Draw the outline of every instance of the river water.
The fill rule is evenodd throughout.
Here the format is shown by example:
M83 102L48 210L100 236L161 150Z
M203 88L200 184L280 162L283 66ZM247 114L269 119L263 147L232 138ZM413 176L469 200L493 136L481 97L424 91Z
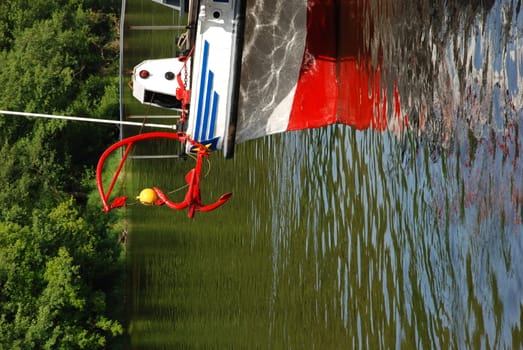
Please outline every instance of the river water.
M390 96L401 96L401 115L409 119L408 127L390 125L386 131L360 130L342 125L270 136L237 145L235 159L226 161L216 154L204 170L210 174L202 180L202 201L210 202L229 190L235 194L224 207L210 213L198 213L193 221L185 213L157 207L130 206L125 210L129 221L129 269L128 288L129 332L132 349L215 348L319 349L378 348L521 348L523 344L523 166L520 129L523 122L523 17L520 0L460 1L459 5L444 1L343 1L339 17L362 22L359 38L363 44L355 56L382 70L381 88ZM125 189L130 194L150 185L173 191L183 185L183 174L195 163L153 159L132 161L127 171ZM126 62L129 69L141 59L173 55L172 34L143 32L125 33L129 47ZM128 1L128 21L140 24L169 24L177 19L176 15L145 0ZM160 145L154 152L172 153L172 145ZM143 112L130 99L126 108ZM148 114L162 113L145 108ZM173 192L172 198L184 196Z

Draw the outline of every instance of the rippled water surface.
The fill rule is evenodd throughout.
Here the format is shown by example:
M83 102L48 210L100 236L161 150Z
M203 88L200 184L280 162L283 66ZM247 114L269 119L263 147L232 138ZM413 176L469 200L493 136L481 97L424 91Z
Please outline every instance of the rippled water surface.
M389 125L386 131L359 130L343 125L271 136L237 145L234 161L212 156L208 176L202 180L202 200L211 201L226 191L235 192L230 202L213 213L198 213L192 222L185 214L164 208L129 206L129 331L133 349L212 348L521 348L523 344L522 316L523 304L523 167L520 130L523 122L523 16L520 1L460 1L458 5L443 1L341 1L340 17L361 23L360 33L341 33L338 41L355 40L357 49L343 53L382 72L379 89L389 97ZM173 191L183 184L183 176L192 163L169 160L134 160L128 171L127 191L134 193L150 185ZM170 54L171 37L156 49L146 33L128 35L141 36L139 51L130 47L126 63L130 68L141 59ZM157 10L153 16L147 0L133 0L128 20L148 24L171 23L177 16ZM265 8L263 1L248 1L249 8ZM339 82L349 89L351 81Z

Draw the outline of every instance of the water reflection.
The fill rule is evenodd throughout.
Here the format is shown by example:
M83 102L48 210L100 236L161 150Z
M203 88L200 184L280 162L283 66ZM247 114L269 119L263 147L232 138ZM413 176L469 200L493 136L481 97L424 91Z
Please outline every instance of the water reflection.
M360 51L360 59L374 58L374 66L382 66L388 78L383 82L389 96L399 91L402 112L409 117L409 130L398 136L397 132L381 134L354 131L341 126L286 135L275 148L283 149L282 162L269 169L269 177L280 179L270 202L274 203L270 230L273 249L273 314L294 309L296 297L304 305L300 319L308 345L342 344L363 347L466 347L481 348L521 346L522 264L521 188L523 181L519 129L523 119L521 95L523 58L521 35L523 20L519 2L472 2L455 6L420 1L414 7L411 2L369 3L367 9L372 15L364 34L371 51ZM273 316L271 326L277 339L295 331L294 326Z
M352 56L382 70L379 89L387 96L389 120L398 111L410 121L403 131L390 122L386 131L360 130L340 125L273 136L239 145L234 161L214 160L213 169L220 175L206 180L210 197L232 189L235 193L232 201L219 211L187 224L183 213L157 212L153 216L149 208L133 208L134 225L131 234L131 332L134 348L204 347L277 348L522 348L523 262L522 218L523 180L520 127L523 122L523 50L521 1L469 1L451 4L447 1L345 1L340 15L360 16L361 32L350 40L361 40ZM135 173L136 186L172 186L178 165L161 164L152 171ZM350 90L350 80L340 84ZM350 11L352 5L361 9L356 13Z

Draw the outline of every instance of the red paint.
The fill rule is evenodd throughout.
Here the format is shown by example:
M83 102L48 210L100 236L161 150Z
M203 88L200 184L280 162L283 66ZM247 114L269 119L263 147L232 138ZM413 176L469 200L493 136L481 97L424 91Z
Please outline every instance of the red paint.
M307 33L305 50L288 126L288 130L319 127L334 123L336 119L337 87L336 70L336 17L334 0L308 0L307 15Z
M370 127L379 130L383 130L387 127L386 108L386 96L381 88L381 62L374 68L370 62L371 50L368 46L369 38L373 36L372 22L367 1L355 0L340 0L337 9L338 30L337 35L338 54L337 58L339 99L338 98L337 122L349 125L361 130Z
M103 204L103 211L108 212L112 209L123 206L127 197L118 197L114 200L112 205L108 205L109 198L123 166L134 143L149 139L156 139L160 138L177 140L183 143L192 141L188 139L185 133L151 132L133 136L123 139L106 149L100 158L97 165L96 174L97 187ZM115 173L112 178L111 183L107 191L104 190L102 179L103 168L106 160L111 153L124 146L127 146L119 165Z
M178 210L182 210L188 207L188 217L193 218L196 211L209 212L225 204L232 195L231 192L224 194L214 203L205 205L201 203L200 182L203 157L208 156L208 150L205 148L200 148L197 159L195 168L191 169L186 175L185 179L188 185L189 186L185 197L183 201L178 203L170 200L160 189L153 187L153 188L159 199L154 205L162 205L164 204L173 209Z
M191 139L183 132L174 133L164 132L151 132L133 136L123 139L109 147L101 156L98 163L96 173L96 178L98 190L103 204L103 211L108 212L116 208L121 207L126 204L127 197L116 197L110 206L108 202L115 184L131 149L136 142L153 139L170 139L179 141L182 143L189 143L199 149L195 168L190 171L185 178L189 186L185 199L180 203L176 203L169 200L161 190L154 188L160 199L154 204L159 205L165 204L173 209L183 209L188 208L188 217L193 218L196 211L200 211L205 212L213 210L224 204L232 195L232 193L227 193L223 195L214 203L207 205L201 204L200 184L201 170L204 157L209 156L209 151L202 145ZM102 181L102 174L105 162L109 155L116 150L124 146L127 147L116 171L112 178L109 188L105 191Z
M385 130L387 126L387 98L384 90L381 86L381 60L378 56L378 65L372 66L370 56L370 47L365 43L369 41L365 36L372 37L372 20L369 16L368 3L364 0L308 0L307 15L307 33L305 50L289 122L288 130L293 130L319 127L335 123L347 124L358 129L372 128L378 130ZM394 116L400 123L400 113L399 94L396 88L394 94ZM368 32L363 32L366 27Z
M341 61L339 65L340 77L340 86L338 112L338 117L337 122L353 126L358 129L366 129L370 127L377 130L384 130L387 125L387 115L386 96L380 86L381 72L379 68L374 70L366 62L360 63L354 60Z

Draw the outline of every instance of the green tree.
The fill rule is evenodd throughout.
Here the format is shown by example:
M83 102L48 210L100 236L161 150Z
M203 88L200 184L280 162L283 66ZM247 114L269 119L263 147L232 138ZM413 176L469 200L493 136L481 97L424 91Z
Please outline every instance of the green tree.
M0 18L6 19L5 26L9 32L2 40L10 41L0 53L0 78L3 83L3 92L0 96L0 108L7 109L48 113L70 114L94 117L118 118L117 71L116 67L117 47L113 44L117 35L115 2L54 0L50 1L7 0L0 4ZM88 167L92 167L105 146L116 138L116 129L105 126L89 125L47 120L36 120L20 117L0 118L0 134L2 155L6 157L7 168L0 172L0 184L17 192L14 196L5 195L10 205L5 206L10 213L19 216L30 200L27 196L37 197L39 201L57 195L57 191L49 188L48 183L67 184L57 189L85 197L84 191L78 180ZM20 186L11 186L13 178ZM9 155L15 155L21 159L14 159ZM30 178L35 175L43 178L38 179ZM42 177L52 177L52 180L47 180Z
M4 29L0 33L0 51L6 50L10 50L16 37L25 29L32 26L42 20L49 18L58 11L63 10L70 13L78 9L94 9L101 14L114 15L118 10L120 2L113 0L80 0L76 1L72 0L3 0L0 4L0 28ZM105 31L106 34L113 31Z
M97 157L117 135L105 127L80 125L69 122L6 117L0 120L0 202L0 349L107 349L123 332L122 322L117 321L114 310L124 272L121 247L116 242L117 233L112 229L114 216L100 215L99 202L93 205L88 195L95 189L93 170ZM0 78L3 82L3 91L0 95L0 108L16 110L105 117L118 117L117 64L117 2L97 0L2 0L0 4Z
M115 244L111 250L106 246L109 239L114 242L114 237L101 238L97 233L96 227L83 219L71 199L61 203L51 210L36 211L31 226L4 223L0 225L0 343L11 348L33 349L37 348L48 349L103 349L111 339L123 333L122 323L110 318L107 301L115 287L113 283L106 283L122 274L122 266L118 261L119 252Z
M19 110L44 112L49 113L66 111L76 98L80 91L80 87L93 74L98 74L100 69L105 66L107 59L115 58L116 54L114 50L110 54L106 51L103 42L108 41L107 34L96 33L107 29L108 25L112 24L106 17L92 11L79 8L70 13L67 9L61 9L53 13L51 17L37 21L31 26L25 28L18 33L10 51L4 52L2 59L4 63L0 75L4 84L5 93L0 97L0 104L8 108Z

